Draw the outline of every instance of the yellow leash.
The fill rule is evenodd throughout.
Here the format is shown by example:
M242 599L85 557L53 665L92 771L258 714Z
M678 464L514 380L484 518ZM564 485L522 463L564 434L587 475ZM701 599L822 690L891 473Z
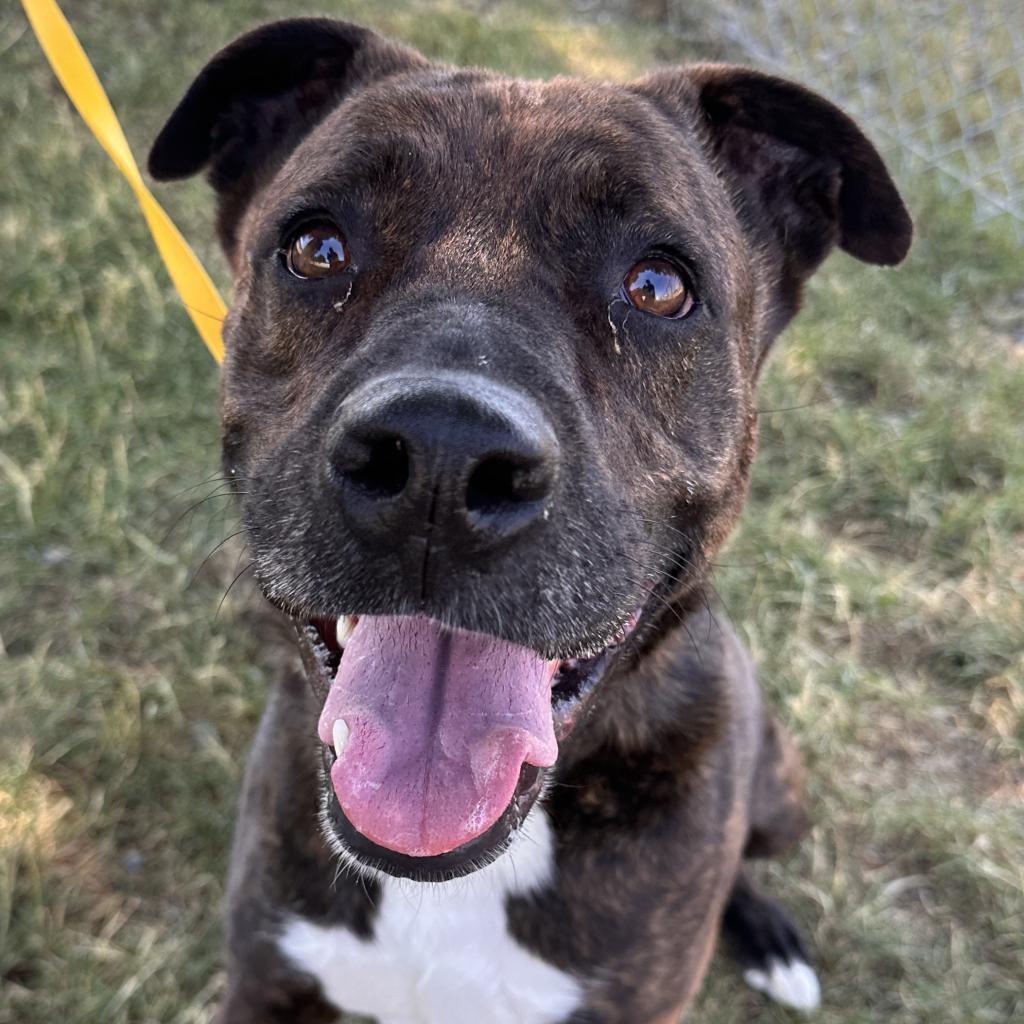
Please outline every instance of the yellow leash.
M218 364L223 360L222 322L228 310L212 281L197 257L144 182L115 113L92 66L67 20L54 0L21 0L32 28L52 68L75 107L114 163L128 181L136 195L155 242L176 288L204 343Z

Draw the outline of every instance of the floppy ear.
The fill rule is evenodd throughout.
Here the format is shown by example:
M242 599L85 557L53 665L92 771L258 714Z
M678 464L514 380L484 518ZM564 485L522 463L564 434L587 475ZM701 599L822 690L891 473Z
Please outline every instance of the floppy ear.
M328 19L294 19L271 23L243 35L216 54L197 77L161 131L149 154L148 168L156 180L183 178L208 167L208 179L220 196L219 230L224 249L231 250L238 220L253 193L273 175L300 139L359 85L406 70L427 67L427 60L416 52L389 41L362 27Z
M694 117L717 170L728 186L741 221L759 244L766 246L778 270L778 298L770 333L777 333L798 309L802 285L835 244L862 261L882 265L898 264L909 251L913 231L909 214L880 156L852 119L825 99L795 83L735 65L703 64L651 75L636 87L677 121L681 112L691 124Z

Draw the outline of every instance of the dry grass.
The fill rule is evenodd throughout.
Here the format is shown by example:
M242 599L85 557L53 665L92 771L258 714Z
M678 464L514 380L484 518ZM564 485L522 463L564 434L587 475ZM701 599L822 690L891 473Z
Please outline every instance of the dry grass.
M0 14L3 279L0 476L3 565L0 604L0 1020L4 1024L189 1024L210 1021L218 992L219 902L241 760L266 688L264 656L245 614L252 595L241 582L216 613L240 554L230 542L198 569L208 551L236 528L231 508L211 494L217 465L214 373L156 259L130 196L59 94L18 12ZM764 872L814 935L825 986L824 1024L1002 1022L1024 1020L1024 770L1024 438L1024 310L1019 255L995 230L977 233L965 211L907 182L921 236L907 267L888 274L834 258L813 288L805 315L781 342L761 392L763 443L751 504L717 581L728 611L741 626L777 705L798 734L812 766L818 826L797 857ZM679 51L655 34L540 7L425 5L389 0L370 9L344 3L319 5L375 23L442 57L544 75L564 71L625 75ZM293 9L291 3L211 3L66 3L141 153L173 100L209 51L255 21ZM787 1018L743 990L732 967L717 963L696 1018L711 1024ZM213 266L208 196L199 184L167 193L169 206Z

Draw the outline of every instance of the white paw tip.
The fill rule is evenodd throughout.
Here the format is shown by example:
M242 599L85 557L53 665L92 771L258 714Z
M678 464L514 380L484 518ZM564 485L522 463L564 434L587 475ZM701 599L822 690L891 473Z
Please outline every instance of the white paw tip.
M332 733L334 749L336 756L340 756L348 743L350 732L348 725L344 720L339 718L334 721Z
M744 981L751 987L767 995L780 1004L808 1013L816 1011L820 1004L820 984L814 970L805 962L798 960L787 964L773 958L768 963L768 971L754 968L746 970L743 975Z

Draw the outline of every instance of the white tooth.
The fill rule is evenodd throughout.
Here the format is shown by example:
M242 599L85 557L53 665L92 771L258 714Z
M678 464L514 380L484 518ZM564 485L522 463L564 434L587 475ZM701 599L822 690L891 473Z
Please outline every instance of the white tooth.
M349 728L346 722L342 719L336 719L333 725L333 744L336 756L340 756L348 742L349 738Z
M339 648L344 649L355 627L357 620L355 616L346 615L338 619L336 625L336 638Z

